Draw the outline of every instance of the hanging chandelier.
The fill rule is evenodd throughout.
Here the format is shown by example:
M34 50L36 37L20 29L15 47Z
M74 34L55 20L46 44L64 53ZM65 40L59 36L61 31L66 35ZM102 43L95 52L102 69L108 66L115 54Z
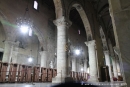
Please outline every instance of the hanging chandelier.
M24 17L17 18L16 22L17 26L21 31L21 32L25 34L28 33L29 35L30 36L31 36L33 27L33 22L30 18L28 6L28 4L25 10L25 12L23 16Z

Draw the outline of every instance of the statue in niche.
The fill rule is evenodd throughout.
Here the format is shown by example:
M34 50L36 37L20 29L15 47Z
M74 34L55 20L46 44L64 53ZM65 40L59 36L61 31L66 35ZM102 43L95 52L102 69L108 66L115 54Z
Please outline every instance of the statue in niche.
M51 69L52 67L53 69L53 62L51 61L49 65Z

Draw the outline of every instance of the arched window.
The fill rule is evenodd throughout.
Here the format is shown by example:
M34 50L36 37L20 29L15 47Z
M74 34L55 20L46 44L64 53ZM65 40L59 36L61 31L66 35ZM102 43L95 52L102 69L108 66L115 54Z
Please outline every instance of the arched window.
M38 10L38 4L37 0L34 0L33 8L36 10Z

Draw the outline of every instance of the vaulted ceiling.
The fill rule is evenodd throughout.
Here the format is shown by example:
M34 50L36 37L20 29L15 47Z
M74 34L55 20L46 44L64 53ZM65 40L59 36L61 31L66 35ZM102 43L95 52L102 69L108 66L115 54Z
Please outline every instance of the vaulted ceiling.
M92 4L94 11L95 9L96 17L99 23L102 27L106 36L106 38L110 38L111 42L112 40L112 45L115 46L115 40L114 36L112 23L109 11L109 5L108 0L87 0ZM83 31L85 31L85 29L82 21L81 18L78 13L77 10L76 11L73 7L70 13L70 20L79 27L81 27L79 28ZM54 3L53 0L41 0L42 3L47 5L49 9L51 9L55 11Z
M90 2L91 2L96 13L98 22L99 22L102 27L107 39L110 38L111 41L113 46L115 46L115 41L113 29L112 22L109 11L109 5L108 0L90 0Z

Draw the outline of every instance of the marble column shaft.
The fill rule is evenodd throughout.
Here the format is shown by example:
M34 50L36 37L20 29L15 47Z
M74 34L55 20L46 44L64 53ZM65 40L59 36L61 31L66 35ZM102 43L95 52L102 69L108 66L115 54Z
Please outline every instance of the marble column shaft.
M61 17L61 18L54 21L54 23L57 27L57 76L54 78L52 80L53 83L57 83L64 82L65 81L65 77L67 77L67 64L66 66L67 62L67 53L66 49L67 41L68 40L67 37L67 30L71 24L71 22L64 17Z
M113 77L112 73L110 60L109 51L104 51L104 53L106 64L109 68L109 74L111 82L113 81Z
M117 72L119 76L120 75L121 77L121 73L119 61L118 59L116 64L117 68Z
M98 82L97 71L97 66L96 55L95 44L96 46L95 41L96 40L92 40L92 41L85 42L85 43L88 47L89 59L90 73L90 77L89 81Z
M76 58L72 58L72 71L76 72Z
M84 72L87 73L87 60L85 58L84 65Z
M117 66L117 62L115 57L112 57L113 70L114 77L118 78Z
M5 62L10 63L12 55L13 49L13 42L11 41L5 41L4 44L5 42L4 52L2 62Z
M12 54L12 63L17 63L17 59L18 51L19 47L18 49L19 43L20 42L16 42L15 44L14 42L14 48Z
M42 51L40 52L41 58L41 67L43 67L47 68L47 56L48 58L47 54L48 55L47 51Z

